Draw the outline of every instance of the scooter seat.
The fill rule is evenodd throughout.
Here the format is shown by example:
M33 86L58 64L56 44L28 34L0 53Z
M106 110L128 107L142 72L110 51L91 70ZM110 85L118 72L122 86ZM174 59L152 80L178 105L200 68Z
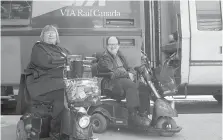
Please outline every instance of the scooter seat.
M111 91L107 89L104 89L103 92L102 96L104 100L105 99L112 99L117 101L118 102L124 102L121 100L125 100L125 96L122 95L122 96L119 95L114 93Z
M113 101L119 103L125 104L126 103L126 99L120 100L122 99L115 99L111 97L103 96L101 96L101 101Z
M45 100L36 98L34 99L33 99L31 103L33 104L31 105L52 105L53 104L53 100Z

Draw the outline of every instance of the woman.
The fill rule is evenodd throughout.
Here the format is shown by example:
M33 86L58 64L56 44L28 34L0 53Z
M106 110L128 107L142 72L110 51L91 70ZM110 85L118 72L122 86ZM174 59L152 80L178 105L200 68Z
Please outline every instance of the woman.
M32 101L34 100L47 101L53 101L53 109L51 125L51 134L58 134L60 129L60 126L61 114L64 107L64 94L63 71L63 62L55 64L51 62L57 59L57 60L61 58L62 57L61 52L65 53L66 54L70 54L68 50L59 46L60 41L58 31L56 27L51 25L46 25L43 29L40 36L41 41L36 43L33 47L31 55L31 60L27 68L27 71L32 75L27 77L26 85Z

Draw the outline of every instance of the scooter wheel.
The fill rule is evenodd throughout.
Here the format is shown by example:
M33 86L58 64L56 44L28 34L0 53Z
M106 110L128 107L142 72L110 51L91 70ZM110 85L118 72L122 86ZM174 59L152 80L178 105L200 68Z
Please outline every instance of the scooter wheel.
M96 113L91 116L91 120L93 127L93 132L96 133L103 133L107 128L108 123L106 118L102 115L98 113Z
M172 118L168 117L161 117L157 120L156 127L156 128L164 130L164 131L170 129L175 129L177 128L177 124L176 123ZM172 132L160 132L160 134L159 132L160 136L169 137L171 137L176 133Z
M27 140L28 139L27 135L27 131L26 133L25 128L23 120L21 120L17 123L16 136L16 140Z

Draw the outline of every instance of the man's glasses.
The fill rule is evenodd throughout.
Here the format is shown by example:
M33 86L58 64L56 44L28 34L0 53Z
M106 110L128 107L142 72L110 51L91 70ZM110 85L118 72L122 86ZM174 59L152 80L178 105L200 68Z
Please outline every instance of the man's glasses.
M118 44L108 44L108 46L113 47L118 47Z

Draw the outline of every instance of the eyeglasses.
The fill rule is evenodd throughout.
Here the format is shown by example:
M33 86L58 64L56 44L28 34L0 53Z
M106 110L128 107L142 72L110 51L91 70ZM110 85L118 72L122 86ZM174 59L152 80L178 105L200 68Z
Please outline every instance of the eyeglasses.
M44 34L48 36L51 35L52 36L56 36L56 32L45 32Z
M118 44L108 44L108 46L114 47L118 47Z

